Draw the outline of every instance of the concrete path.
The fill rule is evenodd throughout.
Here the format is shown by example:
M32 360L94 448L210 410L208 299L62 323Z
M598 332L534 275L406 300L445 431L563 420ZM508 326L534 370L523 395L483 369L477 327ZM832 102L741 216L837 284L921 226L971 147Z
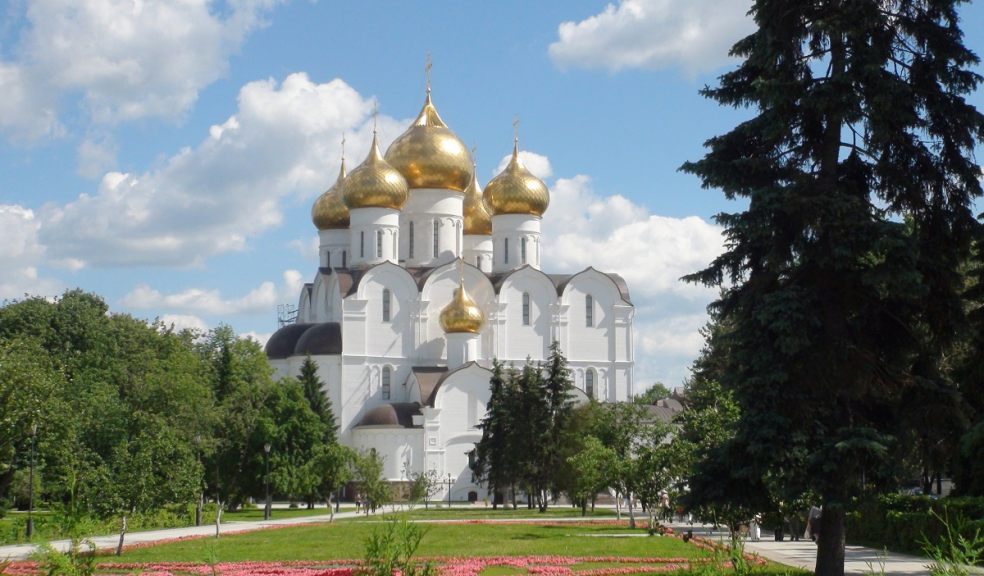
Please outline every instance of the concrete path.
M848 545L845 550L845 574L870 574L896 576L929 575L927 566L930 562L927 558ZM770 560L811 571L815 569L817 545L809 539L775 541L773 534L764 531L761 540L757 542L745 540L745 551L756 553ZM693 525L694 534L717 540L727 542L729 537L727 531L712 531L709 525ZM689 524L679 523L670 523L674 530L685 531L692 528ZM984 570L976 569L975 573L984 574Z

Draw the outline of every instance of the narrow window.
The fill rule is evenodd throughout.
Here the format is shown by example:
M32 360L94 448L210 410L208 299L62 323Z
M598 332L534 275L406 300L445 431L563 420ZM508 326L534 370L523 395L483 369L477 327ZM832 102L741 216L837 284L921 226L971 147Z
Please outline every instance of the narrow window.
M439 253L439 221L435 220L433 223L433 257L437 257Z
M326 262L327 266L326 267L330 269L331 267L331 253L329 250L326 254Z
M504 238L504 263L507 264L509 263L509 240L508 238Z
M521 240L521 262L526 265L527 262L527 240L524 236Z
M382 297L382 318L383 322L390 322L391 310L391 294L389 289L384 289Z
M377 230L376 237L376 257L381 259L383 251L383 234L382 230Z
M482 266L482 256L480 255L478 255L476 261L476 265L480 270Z
M530 298L529 293L523 293L522 300L522 321L523 325L530 325Z
M585 372L585 394L590 398L594 399L595 376L593 370L590 369Z
M456 228L456 249L457 255L461 255L461 244L462 238L461 229L462 223L457 221Z
M347 251L343 250L342 257L342 268L346 268L347 266Z
M389 400L391 396L391 368L387 366L383 368L382 377L382 399Z
M408 241L409 259L414 259L415 236L414 227L414 223L412 220L409 224L409 237Z
M593 327L593 297L590 295L586 295L585 300L585 321L587 327Z
M360 231L360 257L364 258L365 254L365 236L364 231Z

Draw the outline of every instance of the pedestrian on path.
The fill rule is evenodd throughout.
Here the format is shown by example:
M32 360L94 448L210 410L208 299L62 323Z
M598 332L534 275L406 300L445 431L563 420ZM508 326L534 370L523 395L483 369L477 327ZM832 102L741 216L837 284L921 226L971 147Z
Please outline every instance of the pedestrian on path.
M808 514L806 535L814 542L818 541L820 537L820 531L822 515L822 507L812 506L811 507Z

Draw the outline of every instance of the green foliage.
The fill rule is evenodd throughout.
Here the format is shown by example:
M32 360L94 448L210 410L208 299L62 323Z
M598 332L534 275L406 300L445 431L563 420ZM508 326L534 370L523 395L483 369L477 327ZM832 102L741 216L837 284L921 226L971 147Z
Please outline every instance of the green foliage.
M419 524L393 519L375 528L365 540L365 551L364 565L360 572L365 576L391 576L397 573L407 576L432 576L437 573L435 566L429 562L421 564L414 558L426 532Z
M57 551L49 544L45 543L41 544L38 550L32 557L38 564L41 573L47 576L90 576L95 573L95 547L93 543L88 541L82 541L77 537L72 537L68 551L64 553Z
M946 548L958 537L966 541L973 541L977 532L984 528L984 498L946 498L935 500L926 496L908 496L893 494L864 500L848 513L846 520L846 530L850 542L880 548L886 548L897 551L918 554L925 551L926 545Z
M650 387L646 389L643 393L636 395L633 399L634 402L647 405L654 405L658 401L670 397L671 391L661 382L657 381Z
M391 500L391 487L383 475L383 460L373 448L369 450L355 455L351 462L352 472L352 479L356 482L357 490L361 496L366 513L374 511Z
M934 543L925 538L922 539L923 550L934 562L928 566L931 576L968 576L977 565L984 561L984 538L979 527L973 530L972 534L966 535L970 531L963 528L963 523L959 518L952 521L933 512L936 519L942 523L945 528L944 539L939 543Z
M593 436L589 436L583 441L583 446L579 452L567 459L571 469L575 470L569 491L573 501L580 504L584 516L587 511L587 505L595 499L596 495L612 484L613 476L617 461L615 452Z

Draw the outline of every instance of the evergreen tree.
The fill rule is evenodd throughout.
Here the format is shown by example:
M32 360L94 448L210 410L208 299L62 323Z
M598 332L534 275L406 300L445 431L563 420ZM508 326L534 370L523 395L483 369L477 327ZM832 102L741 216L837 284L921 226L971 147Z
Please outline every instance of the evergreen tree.
M337 442L337 425L330 400L323 390L323 384L317 372L319 367L308 355L302 364L298 379L302 386L305 395L313 412L319 416L325 426L324 442L330 444Z
M860 491L864 472L884 466L894 440L893 414L907 387L920 378L947 385L939 365L962 319L959 266L966 258L977 226L970 203L981 194L980 168L972 159L974 145L984 137L984 117L964 100L982 79L970 69L979 59L963 46L956 0L810 0L796 3L756 0L750 12L759 28L731 49L744 62L703 94L725 105L756 108L756 115L726 134L708 140L709 153L700 161L684 164L684 170L700 176L705 187L721 188L729 199L748 199L746 211L717 216L727 235L726 252L689 280L725 288L714 307L732 328L722 385L732 391L743 415L725 452L730 461L728 474L754 484L764 477L779 476L784 486L816 490L824 506L816 574L843 575L845 504Z
M497 508L499 499L497 495L505 496L507 491L515 481L514 457L512 444L511 405L503 364L494 358L492 373L490 380L490 396L486 413L479 426L482 431L482 437L476 447L476 455L474 471L479 481L485 483L493 497L493 509Z
M543 437L542 471L543 475L541 482L544 490L549 489L555 493L559 490L562 479L557 476L564 468L564 449L568 442L567 436L573 411L572 392L574 388L566 358L561 351L559 342L554 341L551 345L542 380L546 405L547 416L546 420L547 428ZM545 511L549 499L544 496L541 500L541 511Z

